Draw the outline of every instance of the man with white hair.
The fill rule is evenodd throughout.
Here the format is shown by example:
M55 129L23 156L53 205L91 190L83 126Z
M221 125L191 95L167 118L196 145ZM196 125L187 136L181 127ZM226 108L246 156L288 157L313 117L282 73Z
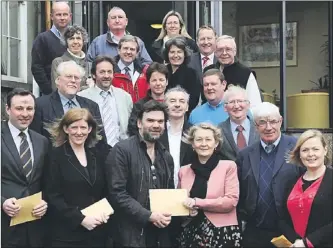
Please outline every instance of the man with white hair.
M229 85L228 90L224 94L223 100L224 102L224 108L230 117L225 121L218 125L222 132L223 142L221 148L221 153L229 160L235 161L239 151L259 140L259 136L256 130L254 122L250 119L248 115L248 111L250 106L250 102L247 97L246 90L239 86Z
M102 124L101 116L98 104L93 101L86 98L78 96L77 94L80 89L81 80L85 73L84 69L73 61L67 61L59 64L57 68L57 74L59 75L56 79L57 90L49 95L44 95L36 99L36 107L33 121L30 126L31 129L41 134L50 140L50 135L47 129L47 123L52 123L54 120L62 118L67 111L72 108L87 108L99 124ZM105 138L104 128L101 133L104 138Z
M126 29L128 24L128 20L124 11L124 10L118 7L113 7L108 14L107 24L109 28L108 32L97 37L93 40L89 47L87 54L87 58L90 63L99 55L105 55L109 56L114 57L118 55L118 44L121 38L130 33ZM138 38L139 45L138 56L140 62L144 65L152 63L152 60L148 53L142 40Z
M287 153L294 148L296 142L296 138L282 134L280 130L282 122L278 107L273 104L264 101L253 110L254 121L260 137L260 140L240 151L236 161L238 168L240 187L240 196L238 206L238 215L243 227L243 247L274 247L270 242L272 238L282 235L282 231L279 227L279 221L283 215L287 197L286 186L293 184L300 176L302 172L302 168L289 163L286 158Z
M223 35L217 38L216 45L215 55L219 61L217 63L212 65L205 68L204 71L214 68L220 69L223 73L227 82L227 86L231 84L235 85L239 85L245 89L251 104L250 105L251 109L262 102L261 97L260 91L255 77L250 68L240 63L236 57L236 53L237 49L234 37L227 35Z

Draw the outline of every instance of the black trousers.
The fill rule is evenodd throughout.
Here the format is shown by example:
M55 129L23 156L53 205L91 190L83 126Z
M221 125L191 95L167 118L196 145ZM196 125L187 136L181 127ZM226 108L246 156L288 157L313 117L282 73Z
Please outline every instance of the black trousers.
M261 229L256 227L250 226L246 226L245 230L243 233L243 241L242 245L244 248L247 247L254 247L273 248L275 247L271 242L272 239L281 235L279 232L265 229Z

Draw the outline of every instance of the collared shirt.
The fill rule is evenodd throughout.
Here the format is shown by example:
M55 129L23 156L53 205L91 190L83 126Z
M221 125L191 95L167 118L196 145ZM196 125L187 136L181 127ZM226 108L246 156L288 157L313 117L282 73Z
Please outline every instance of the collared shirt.
M275 145L274 149L277 147L281 139L281 133L280 135L276 141L272 143ZM265 151L265 148L269 145L267 144L262 140L260 139L261 144L264 149Z
M26 130L21 131L14 126L9 120L8 122L8 126L14 141L16 147L19 155L20 153L20 146L22 139L19 135L22 132L26 134L27 139L29 147L31 152L32 164L33 166L34 160L33 148L32 144L28 130L28 128L24 129Z
M110 31L109 30L111 37L111 39L114 43L119 44L119 41L117 37ZM126 33L124 30L124 35L126 35Z
M172 133L171 130L171 125L169 121L167 121L167 124L166 124L168 132L169 151L172 157L173 157L174 165L174 180L175 188L177 188L178 182L178 175L180 168L180 153L181 143L182 131L180 131L176 133Z
M56 25L52 25L51 29L50 30L61 40L63 40L63 37L61 33L55 26Z
M64 112L65 113L70 109L68 105L68 101L72 100L75 106L75 108L79 108L81 107L76 98L76 96L75 96L71 99L69 99L62 94L58 91Z
M235 142L237 145L237 136L238 134L237 127L240 125L244 128L242 132L245 138L247 145L249 144L250 127L251 127L250 121L247 117L241 124L237 124L230 119L230 122L232 134Z
M133 61L130 65L127 66L123 63L121 59L120 59L118 63L118 66L121 71L122 74L126 74L125 66L126 67L128 67L130 69L129 73L131 77L132 83L134 80L134 85L135 83L134 79L133 81L134 77L134 74L137 73L135 70Z
M217 106L213 106L211 105L207 102L204 104L195 108L191 113L189 119L189 123L193 125L205 122L207 122L217 126L220 123L224 121L229 117L228 114L224 109L224 103L222 100Z
M205 67L212 65L214 60L214 53L210 54L212 55L207 56L208 58L207 62ZM206 56L200 53L201 61L201 65L204 70L203 63L203 58L206 57Z

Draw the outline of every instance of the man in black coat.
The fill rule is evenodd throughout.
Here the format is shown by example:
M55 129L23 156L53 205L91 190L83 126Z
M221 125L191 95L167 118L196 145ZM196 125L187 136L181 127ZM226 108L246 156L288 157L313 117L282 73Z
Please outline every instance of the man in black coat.
M73 61L67 61L59 64L57 71L59 75L56 80L57 90L49 95L43 95L36 100L36 112L33 121L30 126L30 128L46 137L50 140L49 125L53 123L56 119L60 119L69 109L78 107L81 108L87 108L99 124L102 125L102 120L98 104L84 97L77 96L78 90L79 92L81 80L85 73L84 69L78 65ZM100 133L105 141L106 139L103 127Z
M240 63L236 57L236 53L237 49L234 37L228 35L224 35L217 38L215 55L218 60L218 62L205 68L204 72L210 69L215 68L220 69L223 73L225 77L227 84L227 88L231 84L240 86L246 90L248 98L251 104L251 109L262 102L261 100L261 96L257 81L250 68Z
M137 124L139 129L139 134L133 136L126 140L118 142L113 148L108 157L106 162L107 178L109 178L108 186L111 204L114 207L115 213L113 217L113 221L115 247L171 247L170 233L167 227L171 221L171 217L170 213L152 212L150 208L149 189L170 189L174 188L173 174L173 160L170 154L160 142L158 141L164 130L165 121L167 117L166 105L152 100L144 104L143 109L139 112Z
M11 218L17 215L22 209L17 200L40 192L44 190L44 186L42 178L44 167L48 162L47 154L48 142L46 138L28 128L33 118L35 106L35 98L30 91L22 89L15 89L8 94L6 107L6 111L9 117L9 122L2 123L1 138L1 210L1 247L44 247L44 233L44 216L47 210L47 203L43 200L35 207L31 214L36 217L41 219L9 227Z

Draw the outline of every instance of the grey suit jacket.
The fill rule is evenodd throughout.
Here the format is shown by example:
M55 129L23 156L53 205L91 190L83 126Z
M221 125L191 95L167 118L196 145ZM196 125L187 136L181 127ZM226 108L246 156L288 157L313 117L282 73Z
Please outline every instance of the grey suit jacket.
M116 102L120 127L120 139L122 140L128 138L127 132L128 122L131 112L132 112L133 104L131 96L127 92L122 89L112 86L111 87L111 88L114 94ZM100 112L102 113L101 107L102 105L100 94L100 87L99 89L96 85L94 86L84 90L77 93L77 95L87 98L97 103L100 107Z
M230 118L227 119L227 120L223 122L218 125L222 133L222 137L223 141L221 148L221 152L224 156L226 158L229 160L235 161L240 150L237 146L237 145L233 137L233 135L231 129ZM250 119L250 133L249 137L248 146L249 146L256 142L260 139L259 135L256 130L254 123Z
M200 52L196 52L198 53L193 53L190 58L190 62L189 62L188 66L196 70L202 83L203 72L202 68L202 64ZM215 55L214 56L213 64L215 64L217 61L217 59Z
M47 154L48 148L48 140L43 136L29 129L29 133L33 148L34 159L32 172L29 180L25 177L23 170L23 166L21 161L7 122L3 123L1 133L1 206L8 199L14 197L17 199L31 195L43 191L44 187L43 178L42 178L44 167L48 160ZM25 223L15 226L9 228L10 217L1 210L1 226L2 246L8 246L8 244L20 246L25 245L21 243L27 233L28 228L30 244L32 247L37 246L42 246L43 238L43 219Z

